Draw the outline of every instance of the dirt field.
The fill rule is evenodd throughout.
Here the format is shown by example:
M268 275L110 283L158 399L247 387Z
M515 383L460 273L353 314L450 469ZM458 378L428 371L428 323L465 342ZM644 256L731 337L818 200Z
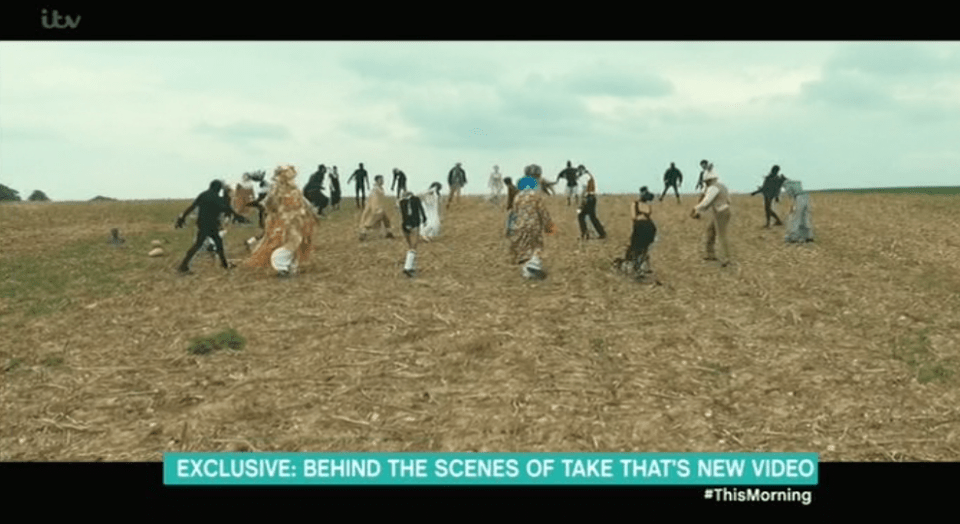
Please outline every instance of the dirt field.
M171 226L188 202L22 203L0 205L0 318L2 377L1 461L159 461L163 451L599 451L618 452L791 451L818 452L825 461L960 461L960 195L814 194L812 198L816 243L800 246L783 244L783 228L763 229L762 197L735 196L732 234L735 264L724 269L700 259L705 221L688 218L694 195L654 205L660 235L651 256L661 286L635 283L611 271L609 262L623 253L630 231L630 196L600 196L598 211L610 238L579 243L574 208L557 196L548 205L561 230L546 241L546 282L525 282L507 258L503 211L474 196L443 215L441 239L420 249L420 277L411 281L400 273L406 248L401 239L357 242L358 211L349 199L317 228L315 254L297 277L282 280L267 271L225 270L203 253L194 261L194 276L180 276L173 270L194 238L193 220L181 231ZM187 352L193 338L233 328L247 340L244 348L196 355ZM235 225L226 235L227 256L239 261L246 253L243 243L257 228ZM127 246L117 250L106 243L110 228L119 227ZM153 239L168 240L166 257L146 257Z

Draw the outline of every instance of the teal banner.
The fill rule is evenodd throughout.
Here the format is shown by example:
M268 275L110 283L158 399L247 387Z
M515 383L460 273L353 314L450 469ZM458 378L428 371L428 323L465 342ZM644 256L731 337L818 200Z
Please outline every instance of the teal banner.
M165 453L163 463L164 484L171 486L292 486L316 485L347 486L754 486L814 486L818 484L818 455L814 453Z

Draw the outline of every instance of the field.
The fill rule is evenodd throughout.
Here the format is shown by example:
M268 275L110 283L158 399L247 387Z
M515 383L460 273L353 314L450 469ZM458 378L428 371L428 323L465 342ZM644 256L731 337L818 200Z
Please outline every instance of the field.
M653 207L660 234L651 256L660 285L637 283L611 271L610 262L623 253L629 234L630 196L600 196L598 211L610 238L579 243L575 212L560 196L548 202L560 231L547 239L544 282L525 282L506 256L503 211L473 196L444 214L441 238L420 248L420 275L412 281L400 274L406 245L399 239L356 240L357 209L349 198L315 233L316 251L298 276L280 280L267 270L223 269L204 253L196 257L193 275L180 276L173 270L196 235L191 218L186 229L173 230L173 221L189 202L16 203L0 205L0 361L2 367L0 449L1 461L159 461L163 451L601 451L614 452L817 451L825 461L960 461L960 194L812 193L816 243L784 245L782 228L763 229L762 197L735 196L731 238L736 263L724 269L701 259L705 222L687 216L696 197L685 194L683 206L670 197ZM246 344L202 354L188 352L195 338L234 329ZM247 254L243 243L257 228L235 225L226 235L227 256L238 261ZM166 257L147 257L153 239L165 240ZM113 226L128 240L122 249L106 244Z

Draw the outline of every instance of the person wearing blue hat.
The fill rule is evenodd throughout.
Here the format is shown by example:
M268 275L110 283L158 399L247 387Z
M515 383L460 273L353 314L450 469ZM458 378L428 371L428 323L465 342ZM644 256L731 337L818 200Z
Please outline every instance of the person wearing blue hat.
M538 190L543 170L537 165L528 165L524 171L525 176L518 181L516 188L520 191L513 203L515 218L514 232L511 236L511 250L515 263L522 265L523 278L541 280L547 277L541 259L544 245L543 234L553 234L557 229L547 210L543 198L543 194Z

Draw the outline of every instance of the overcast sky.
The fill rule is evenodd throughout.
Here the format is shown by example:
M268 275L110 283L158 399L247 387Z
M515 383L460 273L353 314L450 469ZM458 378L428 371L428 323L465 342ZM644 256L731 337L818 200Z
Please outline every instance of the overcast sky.
M192 198L216 177L235 183L243 172L295 164L301 187L320 163L337 166L343 182L362 161L372 177L398 167L407 173L411 190L422 191L433 181L443 182L454 162L462 162L468 175L467 193L485 192L493 164L516 179L526 164L537 163L554 179L568 159L593 171L601 193L635 193L641 184L662 189L662 175L672 161L684 174L683 190L693 191L702 158L710 159L733 192L752 192L773 164L808 188L960 185L960 43L912 42L555 42L0 42L0 183L19 191L23 199L38 188L55 200L87 200L99 194L120 199Z

